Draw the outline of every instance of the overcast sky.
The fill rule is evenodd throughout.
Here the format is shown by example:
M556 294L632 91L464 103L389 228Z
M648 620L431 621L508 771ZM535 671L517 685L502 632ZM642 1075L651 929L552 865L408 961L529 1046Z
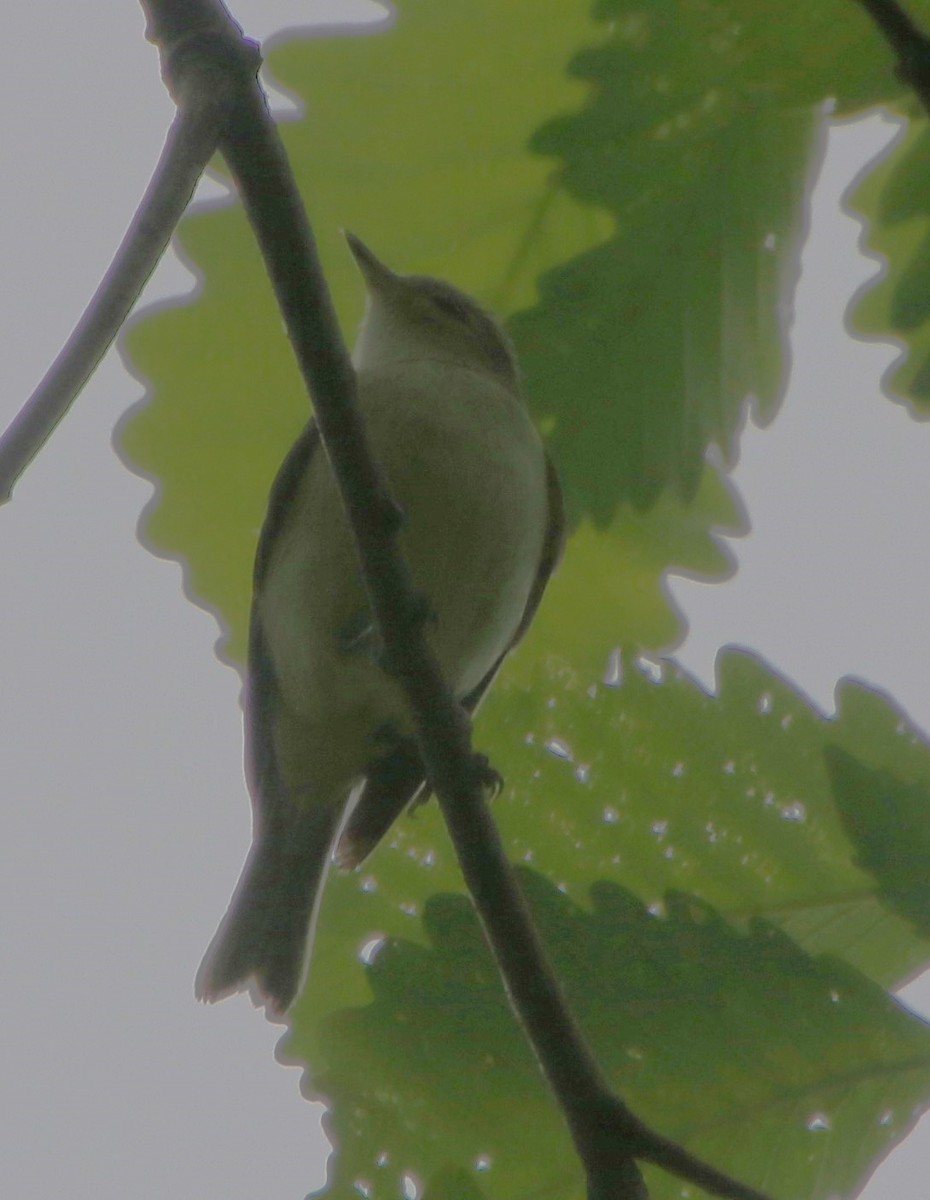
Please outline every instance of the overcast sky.
M141 392L112 355L0 515L3 603L0 626L3 805L2 940L6 1001L0 1032L0 1193L22 1200L66 1196L71 1200L297 1200L322 1183L326 1143L298 1089L299 1073L273 1062L278 1033L242 998L204 1009L192 999L192 974L229 896L250 832L242 779L238 677L213 656L216 622L182 597L180 567L154 558L136 541L135 526L152 488L123 469L109 445L112 425ZM924 656L930 553L925 532L930 499L930 429L878 397L880 376L896 354L892 347L851 345L841 324L847 298L877 266L856 256L857 224L838 215L839 195L864 160L891 135L878 123L836 134L816 201L798 308L794 379L783 411L771 431L747 429L736 479L754 523L753 536L733 544L741 569L727 586L672 585L692 625L681 659L710 685L718 646L736 641L758 649L829 712L837 677L852 672L891 690L925 729L930 729L930 700ZM0 423L10 420L64 341L94 288L144 188L172 114L138 7L123 0L96 0L92 6L34 0L3 13L8 57L0 77L0 141L5 159L0 204L3 352ZM875 1175L867 1200L925 1200L929 1138L916 1135ZM253 37L333 12L331 8L290 0L237 0L234 11ZM184 270L168 263L147 298L189 288ZM915 985L908 1001L930 1011L930 988Z

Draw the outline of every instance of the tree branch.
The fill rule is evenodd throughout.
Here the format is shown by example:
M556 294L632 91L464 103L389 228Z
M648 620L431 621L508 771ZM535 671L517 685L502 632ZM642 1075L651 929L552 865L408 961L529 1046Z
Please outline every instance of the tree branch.
M163 73L176 98L190 94L194 58L204 57L212 71L229 67L239 90L227 109L228 121L219 143L238 187L265 261L305 383L313 398L316 418L358 546L364 580L386 649L386 668L401 681L415 716L421 750L467 882L514 1007L564 1114L588 1177L589 1196L598 1200L646 1200L646 1191L635 1160L642 1157L718 1195L740 1200L765 1200L760 1194L700 1162L679 1146L653 1133L613 1094L566 1005L484 800L491 773L485 761L472 752L469 723L445 682L427 646L424 629L425 605L414 593L396 541L401 519L368 447L355 397L356 381L321 268L315 241L278 135L255 77L252 43L246 43L218 0L141 0L149 18L149 35L162 49Z
M869 14L897 55L896 73L899 79L913 89L925 110L930 114L930 39L916 25L895 0L857 0Z
M109 348L163 254L204 169L215 150L222 121L217 94L199 87L179 109L151 180L115 256L76 327L45 376L0 439L0 505L9 500L15 483L67 412Z

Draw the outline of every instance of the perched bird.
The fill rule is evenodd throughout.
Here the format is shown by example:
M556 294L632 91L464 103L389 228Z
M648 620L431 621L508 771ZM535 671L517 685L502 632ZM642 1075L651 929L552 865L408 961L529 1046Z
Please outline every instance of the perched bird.
M249 986L271 1010L280 1014L290 1006L302 983L320 892L340 829L336 857L343 866L355 866L373 849L395 818L425 788L425 771L415 742L413 722L399 687L378 665L378 640L369 612L351 532L315 424L311 421L286 458L273 486L256 556L245 697L246 768L253 804L253 844L228 910L204 958L195 983L198 997L211 1002ZM366 284L367 306L353 356L360 404L372 448L405 515L400 541L415 584L429 604L428 639L455 697L473 713L505 658L526 631L562 550L563 525L560 486L523 402L515 354L502 327L471 298L443 281L393 273L353 234L346 237ZM349 795L360 797L347 817Z

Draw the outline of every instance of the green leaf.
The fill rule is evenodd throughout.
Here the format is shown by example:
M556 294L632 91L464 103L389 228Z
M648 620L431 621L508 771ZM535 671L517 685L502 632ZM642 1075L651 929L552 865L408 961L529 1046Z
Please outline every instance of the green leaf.
M911 404L916 415L926 415L930 402L930 291L927 280L930 257L930 220L919 198L927 193L927 155L930 148L930 133L925 119L914 119L871 173L851 195L848 205L867 220L866 244L869 250L882 258L887 268L867 286L853 308L851 319L855 332L871 337L892 338L906 345L908 353L900 357L888 378L888 389Z
M524 871L523 884L571 1005L608 1074L640 1115L676 1139L777 1196L851 1196L875 1160L908 1128L930 1091L930 1031L850 968L829 960L812 961L769 925L759 922L746 934L737 932L708 906L682 893L669 897L666 916L655 919L628 890L601 882L592 891L593 908L583 909L534 872ZM365 1006L332 1014L322 1031L331 1047L326 1070L313 1073L313 1084L333 1105L328 1129L338 1145L327 1194L395 1198L408 1174L433 1193L435 1175L461 1180L453 1195L511 1196L584 1196L584 1183L566 1131L517 1025L467 899L441 894L430 899L422 916L428 945L395 939L383 946L366 972L373 996ZM680 1183L656 1172L649 1185L656 1200L682 1195Z
M858 865L874 875L887 904L910 920L923 937L930 939L930 783L926 778L918 783L907 782L890 771L869 767L838 747L827 747L827 760L835 800L849 838L856 847Z
M513 327L536 405L552 422L554 451L582 492L575 502L605 521L624 498L646 508L670 482L685 496L693 494L709 443L716 442L730 452L746 396L755 395L760 416L771 416L783 389L786 366L782 315L796 276L804 196L819 114L758 90L758 53L746 54L745 38L727 32L724 6L717 21L706 22L709 5L612 5L613 33L602 45L574 57L571 72L590 84L590 100L579 113L547 122L531 142L540 153L558 156L563 184L580 202L603 207L617 219L613 238L542 275L538 305L516 317ZM606 443L616 449L611 457L598 451Z
M810 953L838 955L881 985L899 984L930 958L930 945L886 905L874 881L858 864L835 803L824 760L826 747L845 746L878 767L908 764L909 778L930 778L930 751L887 699L849 682L841 692L841 716L827 721L757 658L734 650L719 657L719 696L710 697L686 675L661 664L628 665L621 687L604 686L599 673L575 668L538 643L536 629L478 715L476 742L506 773L506 786L494 809L509 854L557 883L576 903L584 904L595 879L625 887L658 912L668 889L693 894L739 924L764 916ZM355 954L375 936L411 937L411 924L434 894L463 888L437 807L431 804L400 820L360 874L332 876L327 889L306 999L312 1026L326 1010L360 1004L366 988ZM306 1044L308 1055L327 1054L326 1046Z
M771 420L781 397L787 366L784 326L804 229L804 197L821 113L828 102L844 115L902 96L881 37L864 14L837 0L782 5L776 31L770 10L750 0L712 3L699 0L601 0L594 11L607 25L607 37L573 56L569 73L591 85L582 108L544 123L531 140L534 150L557 157L561 184L577 201L606 209L617 221L613 237L542 274L539 302L512 323L536 406L552 424L553 444L577 506L605 521L621 499L645 508L671 483L685 496L691 495L710 441L731 456L744 400L753 395L758 420Z
M926 270L930 261L930 221L921 198L927 194L927 155L930 138L926 117L909 90L883 99L894 115L908 119L907 123L892 145L851 192L847 205L866 220L865 247L882 261L884 269L873 278L851 306L850 321L852 328L863 336L897 342L906 348L887 378L885 390L908 404L917 418L924 418L930 406L930 294ZM924 0L909 7L909 14L924 31L930 26L930 6Z
M533 868L526 876L546 943L598 1053L637 1112L721 1165L782 1196L852 1196L874 1158L901 1137L930 1098L926 1029L887 999L879 986L907 978L930 959L930 945L870 875L835 806L825 758L844 746L880 770L893 763L907 779L930 784L930 748L886 698L851 682L842 685L838 717L827 720L755 657L731 650L719 660L720 694L713 698L668 663L629 663L621 685L612 687L529 644L480 713L476 743L508 772L495 812L510 858ZM529 1195L547 1177L563 1196L581 1194L567 1142L481 945L442 823L433 804L400 821L360 874L333 876L327 886L308 985L295 1010L285 1055L309 1065L310 1087L333 1103L336 1195L359 1177L382 1196L408 1168L426 1183L438 1171L464 1171L489 1196ZM669 1183L654 1183L655 1196L677 1195ZM484 1155L496 1165L486 1173L473 1166ZM393 1166L374 1169L382 1149Z

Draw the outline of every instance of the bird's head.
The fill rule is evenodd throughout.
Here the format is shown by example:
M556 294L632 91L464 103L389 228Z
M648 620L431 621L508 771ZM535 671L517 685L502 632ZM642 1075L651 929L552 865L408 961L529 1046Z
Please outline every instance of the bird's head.
M447 283L427 276L397 274L381 262L365 244L353 234L346 232L346 239L365 281L368 301L353 357L358 369L376 369L406 361L429 360L452 363L489 373L510 390L519 392L519 377L516 357L510 340L498 321L467 294Z

